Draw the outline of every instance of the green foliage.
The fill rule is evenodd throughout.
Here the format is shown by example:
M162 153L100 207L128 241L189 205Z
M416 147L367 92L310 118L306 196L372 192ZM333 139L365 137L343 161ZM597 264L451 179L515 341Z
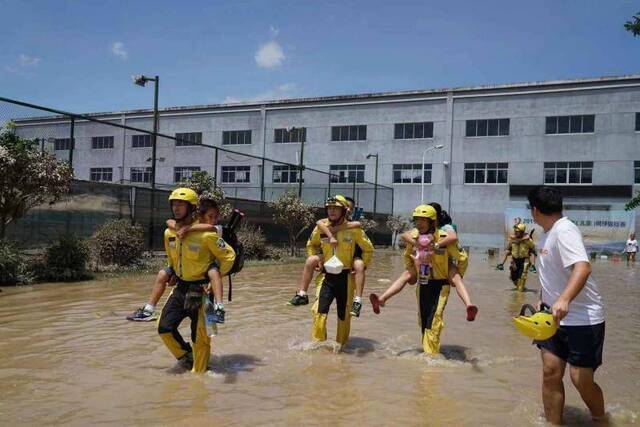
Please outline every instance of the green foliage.
M7 224L16 221L27 213L31 208L47 202L51 204L60 200L69 192L73 176L73 172L66 162L59 162L53 155L41 151L38 147L38 140L26 140L15 134L15 126L9 123L0 129L0 169L2 173L0 177L0 239L5 236Z
M378 227L378 224L376 220L365 218L364 216L359 219L359 220L360 221L362 230L366 233L368 233L374 230Z
M91 279L94 276L87 270L87 266L90 256L90 252L87 243L73 235L66 236L62 235L46 250L43 268L37 269L36 273L39 279L49 281L71 281Z
M408 219L399 215L389 215L387 218L386 225L388 229L392 231L393 238L392 241L392 248L396 248L397 238L399 234L407 230L412 226Z
M315 206L302 202L295 192L285 192L267 204L274 209L273 218L276 224L282 225L286 227L288 231L288 237L290 252L292 256L295 254L296 242L301 233L315 223Z
M631 21L627 21L624 25L624 28L628 31L632 33L634 37L636 36L640 36L640 12L637 13L637 14L633 16Z
M15 243L4 239L0 239L0 285L12 285L28 283L30 282L30 278L26 275L27 267L27 259L21 252Z
M131 265L137 263L142 256L144 248L143 237L143 228L139 225L133 225L127 220L109 220L103 224L97 229L92 238L95 253L98 261L104 264L114 264L124 266Z
M637 192L635 196L625 205L625 210L629 211L638 208L640 205L640 192Z
M222 220L228 218L232 212L232 208L230 204L227 200L223 189L216 185L215 179L205 171L199 171L193 173L191 177L178 185L193 189L199 196L199 200L207 199L216 201L220 209L220 219Z
M244 222L237 231L238 240L243 245L246 259L263 259L267 258L267 245L266 238L262 230L259 226Z

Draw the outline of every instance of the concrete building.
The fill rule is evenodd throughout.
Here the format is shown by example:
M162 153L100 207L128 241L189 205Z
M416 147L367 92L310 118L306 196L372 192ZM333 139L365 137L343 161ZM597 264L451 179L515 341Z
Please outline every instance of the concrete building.
M170 184L198 168L216 174L229 193L248 198L261 199L260 180L268 189L267 199L279 187L295 184L297 177L294 168L221 152L215 168L214 150L198 146L204 144L296 164L304 140L304 166L334 173L333 190L348 189L352 180L374 182L375 158L366 159L366 154L379 154L378 183L394 188L393 194L379 192L378 211L408 214L420 200L424 150L442 144L443 148L426 152L424 170L424 201L439 201L453 216L469 245L502 245L506 209L526 207L526 192L531 186L546 183L564 188L567 210L621 211L635 189L640 188L640 75L390 93L382 93L235 104L165 108L160 113L160 133L178 137L183 143L159 137L157 182ZM150 136L93 122L76 121L74 163L75 174L79 179L141 181L149 180ZM19 133L25 136L54 135L58 156L68 157L69 120L54 117L19 120ZM91 114L94 118L151 130L151 110ZM304 173L305 197L322 199L326 193L327 175ZM359 204L371 211L373 190L359 194Z

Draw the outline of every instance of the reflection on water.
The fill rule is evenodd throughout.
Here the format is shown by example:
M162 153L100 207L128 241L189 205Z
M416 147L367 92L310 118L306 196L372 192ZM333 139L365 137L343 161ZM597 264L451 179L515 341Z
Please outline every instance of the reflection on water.
M510 320L522 304L536 302L536 292L513 293L507 272L497 272L481 254L473 256L466 280L473 299L480 309L476 322L466 322L463 305L453 291L446 310L441 357L427 357L421 353L414 291L411 287L389 302L380 316L374 315L367 303L360 318L352 320L352 338L342 353L335 342L315 343L310 340L311 322L310 306L292 307L285 304L295 291L300 265L247 266L235 281L234 301L227 306L227 321L212 342L211 370L206 375L172 374L167 371L175 362L156 335L155 324L127 322L123 317L147 298L153 277L131 277L73 284L56 284L4 289L0 296L0 393L0 417L4 424L85 424L89 421L110 424L162 424L203 425L215 422L230 425L264 424L363 425L542 425L540 395L540 363L537 349L517 333ZM593 270L604 295L607 312L607 335L603 365L596 376L605 392L606 403L616 425L636 424L639 411L640 318L636 306L640 296L639 268L597 260ZM383 291L403 268L400 256L377 253L374 265L369 269L366 293ZM574 425L589 423L589 415L567 377L567 423ZM335 309L329 316L329 336L335 331ZM530 274L529 287L536 289L537 275ZM188 325L185 321L182 331L188 337Z

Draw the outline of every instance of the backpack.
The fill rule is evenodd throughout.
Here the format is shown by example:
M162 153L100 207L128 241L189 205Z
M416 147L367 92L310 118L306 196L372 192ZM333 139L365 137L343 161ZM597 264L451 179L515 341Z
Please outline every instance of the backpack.
M232 286L231 275L236 274L241 271L244 265L245 257L245 253L243 245L239 240L236 231L236 229L244 217L244 213L234 208L231 218L223 228L222 235L223 240L234 249L236 256L233 265L228 273L229 283L228 300L232 301Z

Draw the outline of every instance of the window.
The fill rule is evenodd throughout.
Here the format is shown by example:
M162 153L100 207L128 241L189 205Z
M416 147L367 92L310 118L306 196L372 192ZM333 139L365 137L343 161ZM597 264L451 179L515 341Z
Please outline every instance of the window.
M234 145L251 144L251 138L252 130L235 130L233 131L223 131L223 145Z
M640 131L640 112L637 112L635 118L636 118L635 123L635 129L636 131Z
M504 118L502 119L492 119L470 120L466 120L466 137L472 137L497 136L508 136L510 128L510 118Z
M592 178L593 162L544 162L544 180L545 184L592 184Z
M433 138L433 122L419 122L415 123L399 123L395 124L394 135L394 139L416 139Z
M222 166L222 183L250 183L250 166Z
M393 164L393 184L422 183L421 173L423 168L423 164ZM431 183L432 164L424 164L424 183Z
M99 181L111 182L113 178L113 168L90 168L90 180L92 181L101 182Z
M302 127L303 128L279 129L274 129L274 143L295 143L306 142L306 128Z
M139 148L150 147L152 146L151 139L151 135L143 134L141 135L132 135L132 148Z
M640 184L640 161L635 161L634 164L634 168L635 176L634 183L639 184Z
M65 150L70 150L71 148L71 139L69 138L56 138L54 141L54 150L58 151Z
M365 165L330 165L330 170L331 176L330 181L336 183L354 183L352 182L363 183L364 181Z
M176 142L176 146L185 146L202 145L202 132L193 132L191 133L175 133Z
M191 177L193 173L193 172L197 172L201 170L200 167L194 167L189 166L185 167L174 167L174 182L177 183L181 182Z
M151 181L151 167L135 167L130 169L130 178L131 182L148 183Z
M92 137L92 149L110 149L114 148L114 137L112 136L100 136L98 137Z
M554 116L546 117L545 134L565 134L588 133L594 133L594 127L595 115L575 115L571 116Z
M331 132L331 141L355 141L366 140L367 126L365 125L353 125L349 126L333 126Z
M272 183L295 183L299 182L298 173L299 171L297 167L292 165L273 165L273 172ZM303 180L304 183L304 177Z
M506 184L508 180L508 163L465 163L464 169L465 177L465 184Z

